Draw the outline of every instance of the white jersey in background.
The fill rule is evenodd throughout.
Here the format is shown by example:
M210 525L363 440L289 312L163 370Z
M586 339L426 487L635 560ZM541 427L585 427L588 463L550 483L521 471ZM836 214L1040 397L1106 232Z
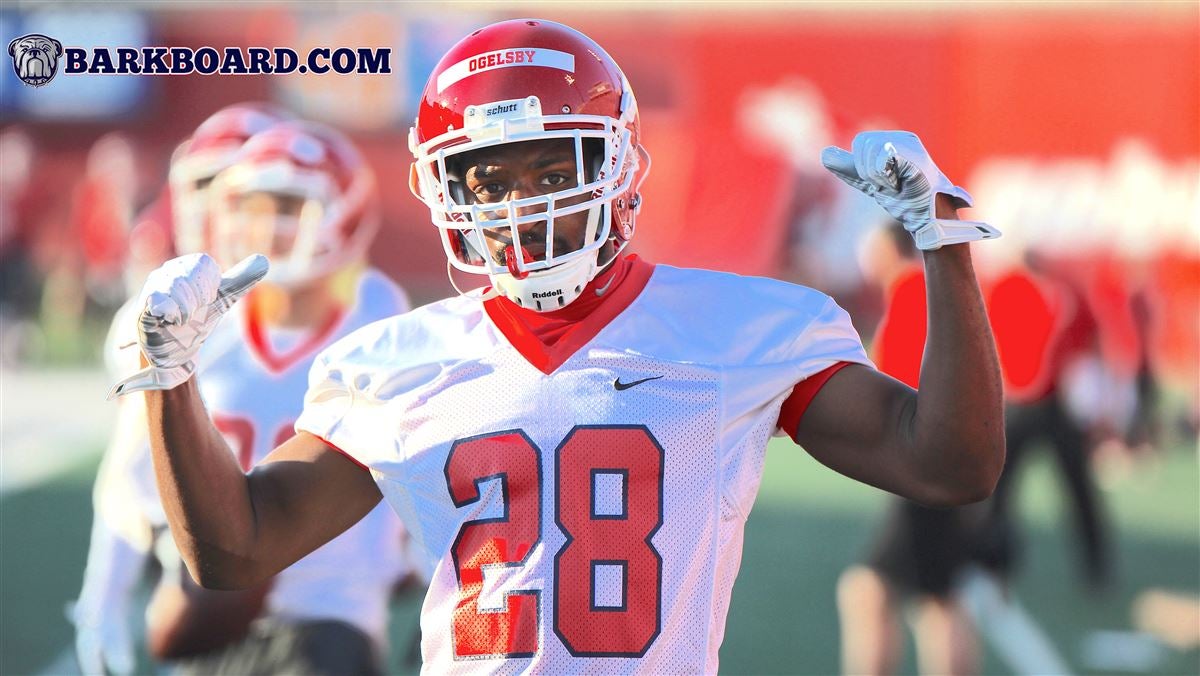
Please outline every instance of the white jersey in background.
M408 311L409 303L403 291L379 272L368 271L361 277L355 304L317 331L265 329L248 322L247 303L227 317L203 345L198 360L198 387L212 418L245 469L251 467L293 434L293 424L301 410L309 370L320 348L368 323ZM386 632L388 606L393 585L411 571L404 545L407 537L400 519L383 503L355 526L275 576L263 615L287 621L338 620L354 625L383 646ZM167 525L156 487L146 431L144 401L138 392L121 399L119 433L106 453L96 488L97 523L94 530L106 529L148 551L150 531ZM129 304L118 313L108 344L107 363L124 375L137 367L137 349L116 352L128 327L136 327L136 313ZM89 555L89 570L109 567ZM90 595L86 578L80 604L84 605ZM179 564L175 561L163 561L165 567Z
M800 382L842 362L870 364L847 314L823 293L777 281L635 262L629 276L597 311L581 320L581 331L548 349L497 310L498 299L451 298L367 327L327 349L315 363L299 429L315 434L369 468L383 493L436 564L422 613L423 659L426 672L691 673L716 671L731 590L740 564L744 522L759 487L766 444L780 423L781 406Z

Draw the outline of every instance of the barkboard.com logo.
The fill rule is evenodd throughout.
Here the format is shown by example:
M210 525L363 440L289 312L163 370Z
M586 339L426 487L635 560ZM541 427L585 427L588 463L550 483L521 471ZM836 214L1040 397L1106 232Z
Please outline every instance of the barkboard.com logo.
M64 47L61 42L49 36L32 33L11 40L8 49L16 76L27 85L40 88L53 80L62 66L63 75L189 75L326 74L391 74L391 48L340 48L318 47L302 53L290 48L230 47L219 49L212 47L189 48L185 47Z

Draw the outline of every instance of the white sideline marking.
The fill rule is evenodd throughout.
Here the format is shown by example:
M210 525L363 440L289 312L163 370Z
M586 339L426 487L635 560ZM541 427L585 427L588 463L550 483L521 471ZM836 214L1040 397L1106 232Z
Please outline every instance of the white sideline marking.
M1170 647L1150 634L1136 631L1102 630L1093 630L1083 637L1080 648L1082 662L1085 667L1099 671L1152 672L1162 672L1164 665L1171 653Z
M1032 617L1027 613L1016 598L1005 593L990 574L974 567L966 574L961 590L964 606L982 635L1014 673L1021 675L1036 676L1047 674L1066 676L1072 673L1066 662Z

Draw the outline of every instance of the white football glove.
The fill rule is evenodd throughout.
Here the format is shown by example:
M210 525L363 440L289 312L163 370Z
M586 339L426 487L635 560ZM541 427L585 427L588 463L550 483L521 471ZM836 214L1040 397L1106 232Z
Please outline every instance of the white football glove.
M216 262L206 254L191 254L168 261L149 275L140 296L142 309L139 319L138 346L150 365L117 383L109 393L109 399L131 392L154 389L163 390L171 389L186 381L196 371L195 356L203 342L229 308L267 274L269 265L266 257L257 254L247 257L222 276Z
M951 196L956 208L970 207L973 199L963 188L953 185L937 167L916 135L905 131L869 131L857 134L852 143L851 153L832 145L822 150L821 161L826 168L848 185L872 197L892 216L900 221L913 236L919 249L932 250L947 245L1000 237L1000 232L988 223L937 219L935 215L935 196L939 193Z

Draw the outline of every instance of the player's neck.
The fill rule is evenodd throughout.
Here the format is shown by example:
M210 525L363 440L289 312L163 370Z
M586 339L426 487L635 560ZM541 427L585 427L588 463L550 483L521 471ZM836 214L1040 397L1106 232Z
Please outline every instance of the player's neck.
M287 288L264 284L254 291L253 302L247 307L247 311L253 313L255 321L265 327L280 329L316 329L323 325L330 315L342 308L342 302L335 292L330 279L326 277L299 287Z

